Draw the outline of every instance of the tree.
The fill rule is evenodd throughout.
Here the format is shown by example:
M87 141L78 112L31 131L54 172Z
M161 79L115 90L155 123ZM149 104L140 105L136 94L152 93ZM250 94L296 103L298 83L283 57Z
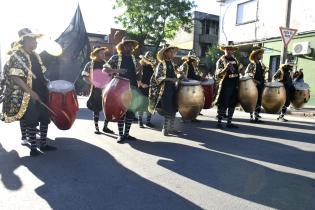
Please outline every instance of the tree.
M137 36L141 46L147 43L155 46L157 50L161 43L165 42L166 39L172 39L180 28L187 32L191 32L192 26L192 15L191 10L195 5L193 0L120 0L115 0L114 9L123 8L127 10L122 15L115 17L116 21L122 24L127 31L127 33Z

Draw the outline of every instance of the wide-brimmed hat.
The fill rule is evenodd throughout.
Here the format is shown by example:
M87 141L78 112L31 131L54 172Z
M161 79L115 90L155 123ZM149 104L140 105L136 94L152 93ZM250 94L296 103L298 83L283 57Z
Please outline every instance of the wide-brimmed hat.
M43 36L43 34L38 33L34 33L28 28L24 28L18 31L19 38L19 41L17 42L22 42L26 37L33 38L39 38Z
M157 54L157 58L160 62L161 61L165 60L165 55L164 55L166 51L172 50L174 53L175 55L179 49L178 47L174 46L169 46L165 45L160 51L159 50Z
M286 59L284 64L280 64L280 68L286 67L287 66L293 67L295 64L292 60L288 59Z
M150 51L148 51L144 54L146 55L140 55L139 57L147 62L154 64L156 61L157 60L153 57L153 53Z
M104 52L109 51L107 47L95 46L94 45L93 50L90 54L90 58L93 60L95 60L97 56L96 56L98 52L103 50L106 51Z
M138 48L139 47L139 43L135 40L128 39L125 37L124 37L121 42L116 45L117 52L120 53L122 52L122 49L124 45L131 44L133 49L134 50Z
M258 54L263 54L264 53L264 49L260 48L256 48L255 50L254 48L250 54L249 59L251 62L254 62L255 56Z
M229 43L220 45L219 49L222 51L225 51L225 49L229 49L234 51L238 50L238 47L234 45L234 42L233 41L229 41L227 42Z
M189 50L188 55L182 57L182 60L185 61L194 60L198 62L201 60L199 59L194 51L190 51Z

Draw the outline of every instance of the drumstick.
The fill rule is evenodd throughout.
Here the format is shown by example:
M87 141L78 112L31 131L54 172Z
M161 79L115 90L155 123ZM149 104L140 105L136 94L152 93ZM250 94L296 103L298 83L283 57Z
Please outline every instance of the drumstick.
M56 113L46 105L43 101L39 100L39 103L42 105L55 116L56 116Z

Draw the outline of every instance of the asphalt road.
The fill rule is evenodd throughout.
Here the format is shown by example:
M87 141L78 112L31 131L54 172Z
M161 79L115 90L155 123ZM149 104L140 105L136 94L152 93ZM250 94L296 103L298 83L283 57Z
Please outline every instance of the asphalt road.
M69 131L60 131L52 123L49 132L50 143L58 147L57 151L45 153L37 157L29 157L29 148L20 145L19 123L6 124L0 121L0 209L144 209L315 209L315 118L301 118L289 115L289 123L276 122L276 115L263 114L264 124L252 124L248 122L248 114L241 112L235 112L235 123L241 128L220 130L215 127L215 110L203 110L204 116L200 116L201 123L182 123L177 120L177 127L184 131L180 136L164 137L160 133L162 118L156 115L152 122L157 125L156 129L140 129L136 123L132 125L131 134L139 139L138 141L128 141L124 144L116 144L115 135L95 135L90 111L85 108L85 98L80 98L80 108L77 119ZM110 128L117 132L117 123L110 123Z

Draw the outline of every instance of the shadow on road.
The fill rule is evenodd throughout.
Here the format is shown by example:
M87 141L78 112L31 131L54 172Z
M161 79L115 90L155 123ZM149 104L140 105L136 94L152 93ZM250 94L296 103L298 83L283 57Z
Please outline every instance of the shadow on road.
M39 179L45 184L36 189L36 193L41 197L46 200L52 209L167 209L196 209L200 208L189 201L166 189L150 181L127 169L118 162L107 152L95 146L82 141L78 139L67 138L57 138L54 143L59 149L56 151L47 153L38 157L23 157L15 164L25 166ZM8 161L12 156L4 156L3 161ZM3 174L3 168L1 168L1 174Z

